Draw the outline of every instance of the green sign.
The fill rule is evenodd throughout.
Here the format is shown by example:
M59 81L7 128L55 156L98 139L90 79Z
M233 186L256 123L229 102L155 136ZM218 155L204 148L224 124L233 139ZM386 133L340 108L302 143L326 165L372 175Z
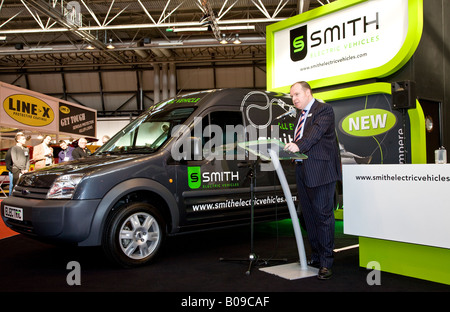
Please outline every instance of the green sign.
M415 52L421 38L423 27L423 0L379 0L375 1L361 0L348 0L334 2L267 26L267 90L288 93L291 84L300 80L308 81L313 89L366 79L385 77L397 71L405 65Z
M191 166L193 167L188 167L188 184L191 189L196 189L200 187L201 185L201 170L200 166Z
M353 136L364 137L369 137L378 135L388 131L396 124L396 119L395 115L391 112L386 110L380 109L367 109L363 110L357 111L347 116L340 122L339 126L342 131L348 134Z

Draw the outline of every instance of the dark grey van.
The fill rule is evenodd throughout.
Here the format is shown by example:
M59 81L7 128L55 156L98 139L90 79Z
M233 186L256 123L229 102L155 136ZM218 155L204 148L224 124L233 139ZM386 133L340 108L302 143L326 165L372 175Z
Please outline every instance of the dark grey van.
M115 135L89 158L67 162L23 175L14 189L12 196L2 201L1 210L3 220L12 230L44 241L74 243L80 246L102 246L108 256L123 266L130 267L146 263L156 255L167 235L246 224L250 222L252 201L254 205L254 221L262 221L289 218L289 211L276 172L270 168L270 162L259 159L239 144L245 141L266 138L278 139L285 143L291 140L295 112L289 95L242 89L221 89L188 94L157 103ZM296 193L293 161L283 160L282 165L292 193ZM254 167L255 184L253 202L251 197L249 171Z

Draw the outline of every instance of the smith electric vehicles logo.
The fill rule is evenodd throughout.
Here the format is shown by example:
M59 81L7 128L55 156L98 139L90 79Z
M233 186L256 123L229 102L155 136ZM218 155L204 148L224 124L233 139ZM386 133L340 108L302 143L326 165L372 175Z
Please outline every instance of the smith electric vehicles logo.
M194 166L196 167L188 167L188 184L191 189L196 189L200 187L201 185L201 170L199 166Z
M336 25L326 27L323 29L313 31L309 37L307 25L301 26L294 29L290 30L290 57L293 62L297 62L303 60L308 54L308 45L311 53L310 56L315 57L336 52L340 52L349 48L363 45L375 42L379 40L378 35L367 38L366 35L369 31L378 30L380 26L379 19L379 13L375 12L372 16L364 16L341 22ZM345 41L344 46L336 45L332 47L323 48L328 44L335 44L345 39L349 39L352 41ZM324 47L318 52L312 53L312 48L320 48L320 46Z
M298 61L302 60L306 57L307 53L307 27L306 25L297 28L290 31L290 43L291 41L290 50L290 54L291 60L295 62Z
M232 187L239 186L239 172L228 171L218 172L201 172L201 166L193 166L188 168L188 184L191 189L195 189L202 188L204 189L209 188L213 188Z

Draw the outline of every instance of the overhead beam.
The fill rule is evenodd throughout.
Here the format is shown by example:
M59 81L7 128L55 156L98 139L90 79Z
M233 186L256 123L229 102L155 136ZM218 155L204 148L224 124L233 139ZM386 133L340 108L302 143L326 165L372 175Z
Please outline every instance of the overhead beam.
M77 36L81 39L91 44L105 53L110 57L119 63L124 64L128 61L116 53L107 49L106 44L99 40L88 31L85 30L71 22L60 12L57 10L47 2L43 0L30 0L27 4L33 8L39 13L52 19L66 30ZM41 30L44 31L52 29L50 26Z

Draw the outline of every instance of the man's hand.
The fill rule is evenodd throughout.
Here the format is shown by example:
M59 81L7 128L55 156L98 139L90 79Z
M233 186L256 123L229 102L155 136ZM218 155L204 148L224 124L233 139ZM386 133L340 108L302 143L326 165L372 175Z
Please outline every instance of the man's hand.
M297 145L296 144L291 142L292 143L287 143L284 148L284 150L289 151L294 153L299 152L299 149Z

